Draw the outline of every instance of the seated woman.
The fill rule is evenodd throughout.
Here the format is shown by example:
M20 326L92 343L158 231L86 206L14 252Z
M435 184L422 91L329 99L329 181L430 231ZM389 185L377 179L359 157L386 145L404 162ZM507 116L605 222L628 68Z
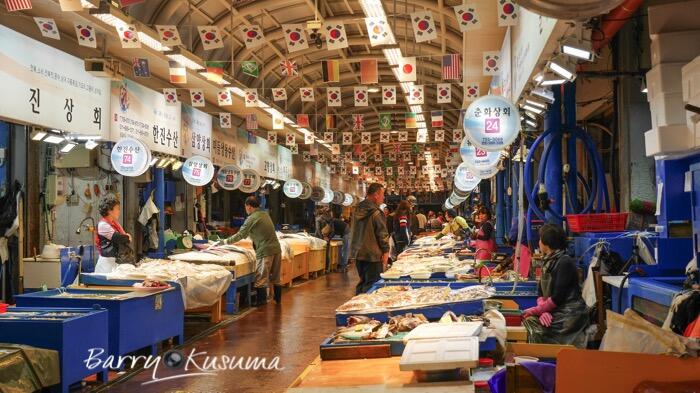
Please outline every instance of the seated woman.
M454 209L448 209L445 213L445 218L447 222L442 230L439 234L434 237L437 239L439 239L446 235L451 234L457 238L464 238L466 234L469 227L466 221L463 217L459 216Z
M476 222L479 227L479 229L473 232L471 237L473 241L470 243L470 247L476 249L476 253L475 258L478 260L491 260L494 252L495 253L497 249L495 238L495 233L493 224L491 222L492 216L490 211L487 207L482 207L476 217Z
M523 324L528 332L528 342L535 343L574 345L580 348L585 348L587 343L586 330L589 324L588 311L581 295L581 290L577 268L573 258L565 254L567 243L566 234L561 227L551 224L545 224L540 230L539 248L544 255L542 274L539 285L540 296L537 300L537 306L525 310L523 314Z

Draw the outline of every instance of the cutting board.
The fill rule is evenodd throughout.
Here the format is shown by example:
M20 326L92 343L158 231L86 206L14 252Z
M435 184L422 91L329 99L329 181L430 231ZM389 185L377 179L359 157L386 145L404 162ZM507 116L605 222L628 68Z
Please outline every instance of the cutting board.
M455 338L475 336L478 336L481 331L483 324L480 320L475 322L469 322L447 323L443 324L439 323L432 323L419 325L410 332L404 337L404 342L408 342L409 340L424 339Z
M428 371L447 370L459 368L472 368L477 366L479 355L479 341L478 337L463 337L459 338L426 339L418 340L410 340L406 346L400 362L400 371Z

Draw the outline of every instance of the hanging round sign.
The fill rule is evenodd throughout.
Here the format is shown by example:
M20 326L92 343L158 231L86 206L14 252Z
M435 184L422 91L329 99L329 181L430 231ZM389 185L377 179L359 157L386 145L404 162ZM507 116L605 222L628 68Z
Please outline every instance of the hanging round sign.
M210 159L200 156L193 156L186 160L182 167L182 175L186 182L195 186L203 186L209 183L213 178L215 170L214 166Z
M345 194L339 191L336 191L332 193L334 194L332 202L333 204L340 205L344 202L345 198Z
M512 143L516 138L520 129L519 113L517 107L503 97L494 95L488 95L477 99L469 106L464 117L463 126L467 138L476 146L484 150L491 151L499 151L504 149Z
M313 186L312 189L311 195L310 197L312 201L317 203L321 203L325 196L325 192L324 188L317 186Z
M242 182L239 188L242 192L247 193L252 193L258 190L261 182L260 177L256 171L252 169L243 169L242 172Z
M466 137L464 137L460 146L460 153L462 160L470 169L475 170L483 168L488 168L498 164L500 157L500 152L488 151L481 149L475 146Z
M228 165L219 169L217 176L217 182L219 186L225 190L229 190L230 191L239 188L243 180L242 170L236 165Z
M302 187L302 191L300 197L299 195L299 199L305 200L310 198L312 193L312 188L309 184L305 182L301 182Z
M323 191L324 193L323 198L321 201L321 203L328 204L332 202L334 198L334 194L332 190L329 188L325 188L324 186Z
M352 195L347 193L345 194L344 195L344 199L342 205L346 207L350 207L354 203L354 199Z
M283 191L286 196L290 198L298 198L301 196L303 189L302 183L294 179L289 179L291 180L286 181L283 187Z
M148 170L151 159L151 154L150 150L145 144L138 140L131 138L125 138L118 141L112 149L110 156L112 166L116 172L124 176L133 177L140 176Z
M452 205L456 206L460 204L466 200L466 198L462 198L458 196L453 193L454 194L451 194L448 200Z
M468 192L474 189L479 183L481 179L471 172L466 165L462 162L457 168L455 172L454 182L454 186L460 190Z
M483 180L484 179L488 179L492 177L498 173L499 171L498 165L496 165L491 167L474 170L469 169L474 175L476 177Z

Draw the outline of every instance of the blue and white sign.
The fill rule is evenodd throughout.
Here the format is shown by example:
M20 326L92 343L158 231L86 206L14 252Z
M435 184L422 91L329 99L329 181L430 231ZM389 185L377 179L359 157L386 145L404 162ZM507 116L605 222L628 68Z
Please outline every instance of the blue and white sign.
M243 179L242 170L236 165L228 165L219 169L217 176L217 183L225 190L234 190L239 188L242 183Z
M465 137L462 141L460 148L460 154L463 162L471 169L475 171L481 169L490 168L498 164L500 157L500 152L488 151L479 148L475 146Z
M182 167L182 174L186 182L194 186L203 186L208 184L213 178L215 170L214 166L210 159L202 156L193 156L185 161Z
M291 179L286 181L283 187L283 191L286 196L290 198L298 198L301 196L303 189L302 183L295 179Z
M503 97L494 95L488 95L475 100L468 108L463 123L466 137L478 148L488 151L499 151L504 149L514 142L520 130L519 110L515 106Z
M255 170L251 169L243 169L242 174L243 178L242 183L239 188L242 192L247 193L252 193L258 190L260 186L261 180L259 174Z
M456 188L463 192L468 192L474 189L478 184L482 180L470 171L466 164L462 163L457 168L455 172L454 185Z
M115 171L121 175L132 177L140 176L148 170L151 159L151 153L149 149L145 144L138 140L130 138L125 138L118 141L113 147L110 156L111 164Z

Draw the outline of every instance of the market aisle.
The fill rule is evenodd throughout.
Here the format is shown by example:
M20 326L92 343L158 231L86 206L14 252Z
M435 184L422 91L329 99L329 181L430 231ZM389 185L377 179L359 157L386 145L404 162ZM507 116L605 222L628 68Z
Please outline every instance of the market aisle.
M276 356L280 356L280 366L285 368L281 371L223 371L215 376L194 377L151 384L144 386L140 384L151 380L151 371L144 371L127 381L110 387L109 391L131 393L135 391L146 393L151 392L278 392L284 391L314 358L318 356L319 345L335 328L334 309L353 295L357 277L356 271L352 268L348 274L334 273L307 282L284 292L282 306L276 306L274 302L255 310L220 330L186 347L183 353L189 354L193 347L199 352L206 351L210 356L221 355L243 357L254 356L265 357L269 360ZM169 375L161 371L159 377Z

